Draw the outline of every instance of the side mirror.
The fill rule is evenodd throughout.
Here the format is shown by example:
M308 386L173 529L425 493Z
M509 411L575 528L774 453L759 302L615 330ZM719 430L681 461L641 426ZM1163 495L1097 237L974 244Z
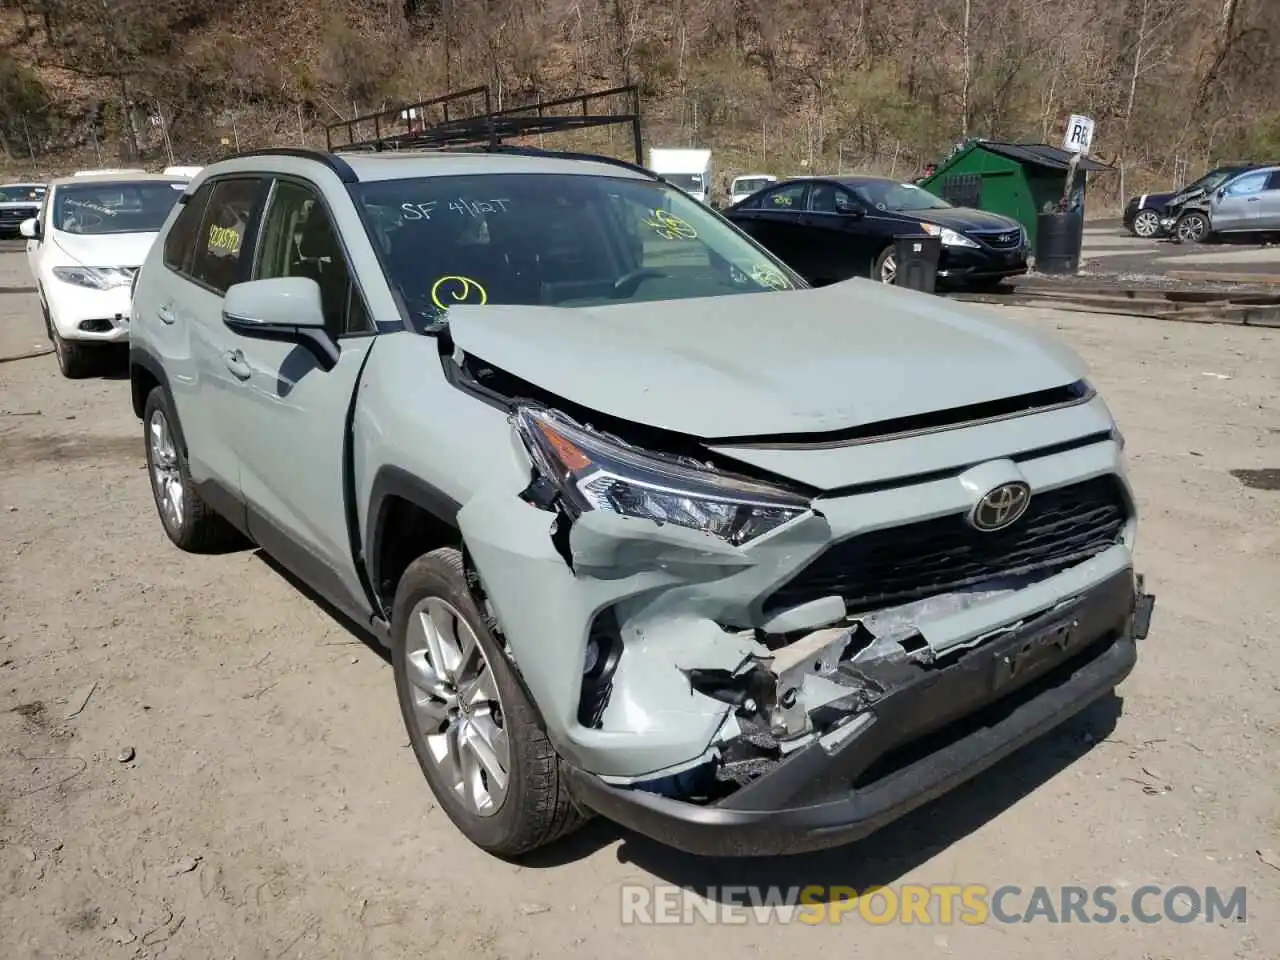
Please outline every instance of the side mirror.
M20 223L20 234L25 238L38 240L41 236L41 230L38 218L29 218Z
M1223 188L1219 188L1216 193L1216 199L1220 200L1224 199L1226 195L1226 191L1225 187Z
M326 329L320 288L316 281L307 277L283 277L249 281L232 285L226 291L222 311L224 324L235 333L248 338L294 343L308 350L324 370L329 371L336 365L340 355L337 345Z

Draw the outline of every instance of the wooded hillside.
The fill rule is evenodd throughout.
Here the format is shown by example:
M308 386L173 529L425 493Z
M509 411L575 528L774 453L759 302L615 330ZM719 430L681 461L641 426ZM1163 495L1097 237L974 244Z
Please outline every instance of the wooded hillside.
M322 124L474 84L488 84L502 106L628 82L642 84L646 143L663 146L698 145L717 149L717 174L874 169L907 177L965 136L1060 141L1067 113L1087 113L1098 121L1093 152L1125 169L1128 184L1111 183L1108 198L1199 173L1211 160L1280 156L1280 0L606 0L57 0L0 0L0 141L10 170L47 171L89 162L204 162L238 147L323 142Z

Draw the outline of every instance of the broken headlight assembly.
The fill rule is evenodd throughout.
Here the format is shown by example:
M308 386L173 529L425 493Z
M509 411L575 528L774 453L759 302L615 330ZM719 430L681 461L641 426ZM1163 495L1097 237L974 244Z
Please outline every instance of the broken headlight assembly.
M521 406L512 418L540 474L560 494L565 508L576 516L588 511L600 511L703 531L739 547L806 513L810 508L807 498L773 486L682 463L630 447L583 428L547 410Z

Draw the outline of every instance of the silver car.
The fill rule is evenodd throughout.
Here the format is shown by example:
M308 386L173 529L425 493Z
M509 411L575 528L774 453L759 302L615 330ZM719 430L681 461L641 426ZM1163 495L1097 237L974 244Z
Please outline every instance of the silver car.
M143 424L151 489L167 537L186 551L224 550L252 541L391 651L396 694L416 758L441 807L472 842L496 854L517 855L561 837L594 811L682 849L707 854L773 854L825 847L859 837L966 780L1112 690L1132 670L1154 603L1133 568L1137 518L1116 423L1078 358L1061 344L962 304L857 278L816 290L723 219L639 166L511 148L495 153L266 151L214 163L193 179L137 275L130 345L133 408Z
M1213 234L1242 234L1280 232L1280 166L1272 166L1241 173L1219 187L1213 194L1209 204L1210 227Z

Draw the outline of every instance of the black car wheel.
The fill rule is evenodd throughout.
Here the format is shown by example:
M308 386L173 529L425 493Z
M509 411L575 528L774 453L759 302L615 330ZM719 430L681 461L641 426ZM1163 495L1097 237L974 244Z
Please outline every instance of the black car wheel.
M1140 210L1133 220L1132 230L1135 236L1146 239L1153 237L1157 234L1160 228L1160 217L1154 210Z
M1207 217L1204 213L1197 211L1192 211L1184 214L1179 218L1175 226L1175 235L1180 241L1199 243L1206 239L1210 231L1210 225Z

